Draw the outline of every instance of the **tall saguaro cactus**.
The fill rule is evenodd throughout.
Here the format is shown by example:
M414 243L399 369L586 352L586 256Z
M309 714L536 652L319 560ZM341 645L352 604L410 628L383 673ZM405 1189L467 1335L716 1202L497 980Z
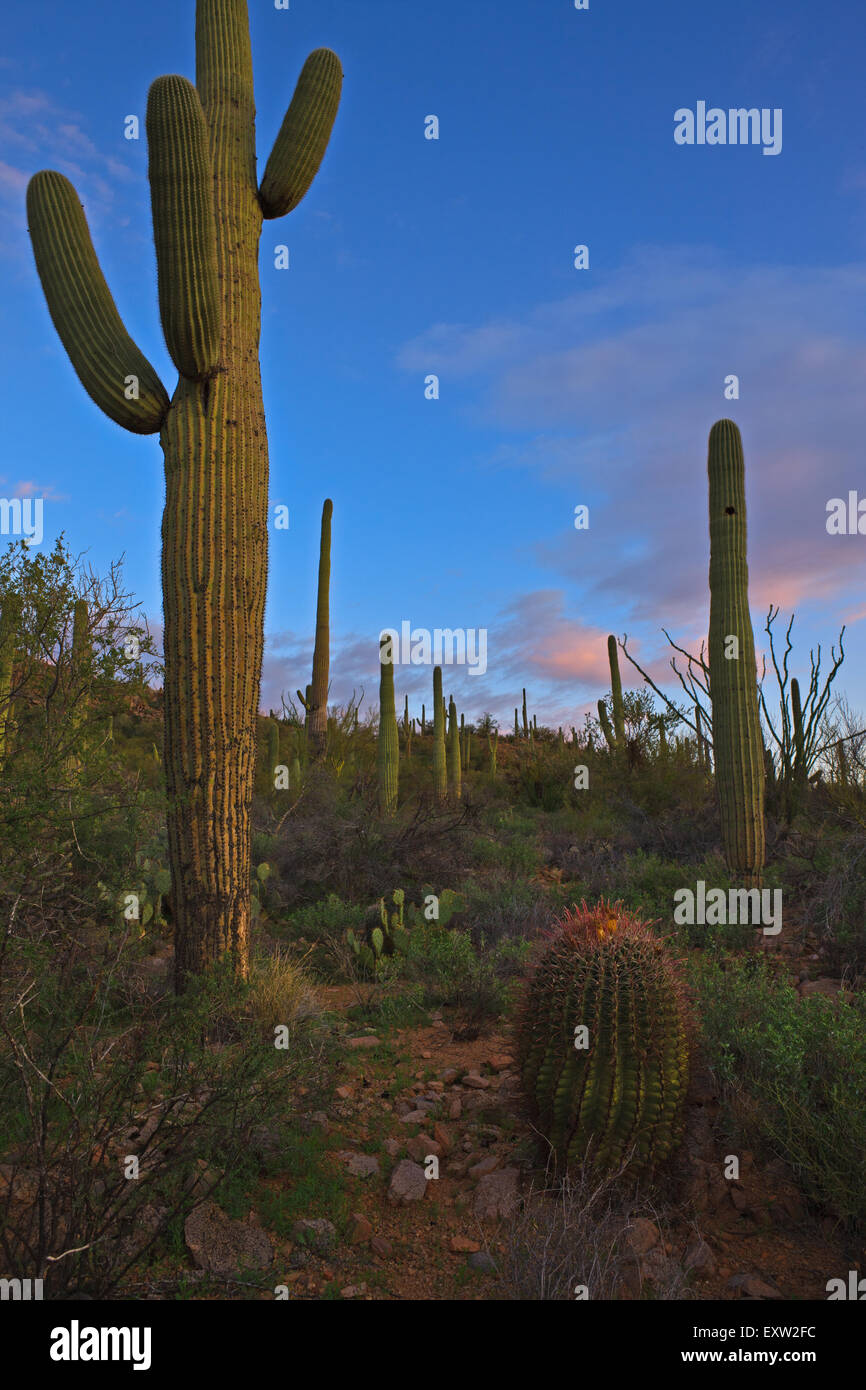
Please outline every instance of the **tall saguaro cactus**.
M759 717L754 639L748 602L747 534L743 448L739 430L731 420L718 421L710 432L708 454L710 557L709 685L712 703L713 751L725 854L731 873L749 887L760 887L764 862L764 759Z
M341 93L342 71L336 54L321 48L308 57L259 185L256 174L252 61L246 0L196 0L196 85L179 76L159 77L149 91L146 123L160 312L165 340L180 378L171 401L156 372L126 333L99 266L73 185L54 170L34 175L27 192L28 219L36 263L53 322L84 387L108 416L134 433L159 433L165 459L166 499L162 530L165 676L165 754L172 917L176 928L176 986L227 954L241 975L247 970L250 911L250 808L253 789L267 568L268 454L258 355L261 310L257 252L263 219L283 216L300 202L311 185L327 147Z
M327 742L327 703L329 683L329 606L332 500L326 499L322 513L315 641L312 674L312 703L309 713L308 735L310 743L310 753L313 758L320 758L325 750Z

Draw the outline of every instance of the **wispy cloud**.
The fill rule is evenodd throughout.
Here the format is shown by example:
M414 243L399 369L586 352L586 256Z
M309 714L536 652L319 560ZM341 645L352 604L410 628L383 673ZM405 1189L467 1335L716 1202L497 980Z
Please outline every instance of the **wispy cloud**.
M866 360L859 309L866 290L866 266L731 268L717 254L688 248L644 248L600 285L534 309L519 320L496 319L480 326L436 324L400 349L398 365L477 381L476 420L517 437L492 452L489 463L525 469L536 482L573 483L574 502L592 503L590 531L580 536L564 523L562 534L536 543L536 559L632 621L695 621L707 598L706 439L712 421L728 414L740 423L746 448L752 599L756 606L826 600L866 581L866 551L856 538L829 537L825 528L827 502L862 481L862 389ZM740 400L726 401L722 386L729 373L740 377Z
M58 105L48 93L38 89L15 89L0 98L0 144L8 159L0 164L0 253L20 260L27 257L26 218L24 204L26 185L33 173L44 167L56 168L72 180L88 209L88 216L95 221L111 215L115 197L114 183L135 178L133 171L113 152L103 152L87 133L80 113Z

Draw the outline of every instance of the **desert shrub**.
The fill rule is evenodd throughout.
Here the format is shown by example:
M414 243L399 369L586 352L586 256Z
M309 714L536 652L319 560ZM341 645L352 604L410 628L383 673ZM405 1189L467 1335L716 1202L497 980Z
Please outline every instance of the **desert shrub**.
M458 930L433 929L414 929L409 935L407 947L398 967L405 979L423 984L425 1004L453 1006L464 1012L470 1020L480 1025L481 1020L500 1017L509 1002L511 986L522 972L526 956L526 944L521 942L502 942L489 948L483 938L477 951L469 936Z
M549 1187L543 1183L528 1192L519 1211L509 1222L505 1248L497 1269L504 1298L516 1301L575 1301L577 1287L585 1287L589 1301L618 1299L627 1288L628 1295L670 1300L692 1297L680 1264L672 1259L660 1265L652 1284L642 1281L639 1265L628 1242L636 1218L649 1219L665 1228L658 1214L646 1199L638 1199L624 1191L618 1175L602 1178L580 1169Z
M831 967L854 978L860 978L866 970L866 827L839 829L835 827L819 826L808 830L802 829L789 840L783 870L797 895L802 917L819 936L821 953Z
M271 914L292 913L333 893L343 899L368 904L401 883L410 899L423 882L453 882L468 863L469 828L475 815L471 807L439 808L423 798L403 804L395 818L379 819L375 809L375 789L368 795L350 795L325 771L316 771L308 780L297 808L274 835L276 841L269 858L275 872L269 886L274 902Z
M293 1082L321 1075L327 1053L324 1038L295 1014L292 1049L279 1051L261 1029L270 1003L286 1011L286 981L267 970L248 985L235 983L224 968L193 984L181 1000L169 994L157 1004L135 993L129 984L132 949L125 940L84 947L48 928L42 936L15 936L13 924L0 943L0 1259L4 1277L44 1278L46 1298L111 1296L198 1203L220 1192L227 1175L245 1167L256 1127L270 1114L285 1109Z
M866 1219L866 1051L866 1000L857 995L852 1003L818 997L801 1000L787 977L776 977L765 960L751 956L724 965L702 957L690 966L700 997L699 1013L709 1060L724 1090L729 1110L749 1143L769 1149L789 1165L805 1193L849 1222Z
M483 939L492 946L505 940L522 939L530 940L549 924L560 908L565 905L566 890L551 890L541 884L509 879L504 882L483 883L468 881L461 893L466 903L461 924L470 934L474 944L478 946Z

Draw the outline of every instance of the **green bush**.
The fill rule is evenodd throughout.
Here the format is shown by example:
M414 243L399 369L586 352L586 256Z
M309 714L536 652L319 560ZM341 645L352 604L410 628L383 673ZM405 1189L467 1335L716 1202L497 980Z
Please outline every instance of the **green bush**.
M774 977L765 960L751 956L721 965L703 957L693 962L690 969L700 996L699 1012L710 1062L745 1129L747 1142L762 1143L789 1164L806 1194L847 1221L862 1221L866 1215L866 1044L866 1001L859 995L852 1004L816 996L802 1001L788 980Z

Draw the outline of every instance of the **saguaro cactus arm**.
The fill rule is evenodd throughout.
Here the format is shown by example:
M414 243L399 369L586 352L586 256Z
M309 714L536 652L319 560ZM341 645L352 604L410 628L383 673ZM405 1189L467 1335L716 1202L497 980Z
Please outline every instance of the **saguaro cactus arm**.
M127 333L99 265L83 209L73 185L61 174L50 169L35 174L28 184L26 199L28 224L37 269L51 319L82 385L100 409L119 425L136 434L158 434L169 408L169 397L157 373Z
M149 175L157 266L160 316L169 353L180 374L191 380L205 379L218 364L222 315L217 266L217 245L213 193L213 174L206 121L196 87L184 77L172 75L159 78L150 87L146 116L149 156Z
M320 48L311 53L304 64L292 99L268 160L259 190L259 197L264 217L270 219L281 217L297 206L308 191L323 160L339 105L343 76L339 57L328 48Z

